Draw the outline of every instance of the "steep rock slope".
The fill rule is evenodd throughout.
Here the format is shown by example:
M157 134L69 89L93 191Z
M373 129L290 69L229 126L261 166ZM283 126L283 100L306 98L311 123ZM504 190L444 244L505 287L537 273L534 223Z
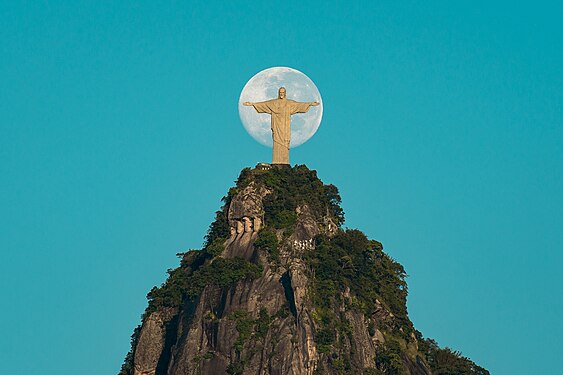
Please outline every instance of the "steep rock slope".
M170 271L167 281L148 293L149 305L132 337L132 347L119 374L143 375L162 374L269 374L488 374L488 372L450 349L440 349L434 341L423 338L409 320L406 308L407 286L403 267L385 254L380 243L366 238L359 230L342 230L344 217L337 188L331 185L324 185L312 171L303 166L262 167L242 171L235 187L231 188L206 237L204 248L180 254L181 266Z

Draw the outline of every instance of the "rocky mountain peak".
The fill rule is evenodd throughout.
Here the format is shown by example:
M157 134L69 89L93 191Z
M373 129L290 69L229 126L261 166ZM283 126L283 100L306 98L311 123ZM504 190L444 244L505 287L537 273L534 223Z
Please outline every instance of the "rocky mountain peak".
M442 368L457 366L457 373L484 374L489 373L461 355L448 349L440 349L434 341L425 339L413 327L406 310L407 287L404 268L384 253L380 242L368 239L358 230L343 229L344 217L337 188L332 185L324 185L313 171L304 166L259 166L253 169L244 169L233 187L223 199L224 205L207 233L203 248L182 253L179 267L169 272L169 277L162 286L153 288L148 295L149 305L132 337L132 347L119 374L144 375L165 374L439 374Z

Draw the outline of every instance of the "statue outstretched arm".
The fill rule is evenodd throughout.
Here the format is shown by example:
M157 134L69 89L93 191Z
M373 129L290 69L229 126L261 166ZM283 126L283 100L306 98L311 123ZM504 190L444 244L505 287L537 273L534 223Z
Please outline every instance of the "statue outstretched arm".
M292 106L291 114L300 113L304 113L308 112L309 108L312 106L317 106L321 103L314 101L316 102L294 102Z
M270 105L271 101L266 101L262 102L243 102L242 104L245 106L253 106L258 113L272 113L273 110Z

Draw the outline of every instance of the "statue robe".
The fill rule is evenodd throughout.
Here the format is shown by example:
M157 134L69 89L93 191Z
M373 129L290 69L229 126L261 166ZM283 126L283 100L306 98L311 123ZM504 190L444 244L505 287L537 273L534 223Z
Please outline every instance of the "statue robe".
M280 98L251 104L258 113L267 113L271 115L271 126L273 141L273 159L272 164L289 164L290 132L290 116L297 113L307 113L312 103L306 102L298 102L288 99L278 99Z

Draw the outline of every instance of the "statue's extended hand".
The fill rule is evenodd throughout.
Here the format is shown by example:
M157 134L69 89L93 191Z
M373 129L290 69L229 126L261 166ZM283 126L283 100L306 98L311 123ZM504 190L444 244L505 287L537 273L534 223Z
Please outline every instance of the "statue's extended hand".
M246 106L250 106L253 104L250 102L243 102L243 105Z
M313 102L312 101L311 106L318 106L319 104L319 102Z

